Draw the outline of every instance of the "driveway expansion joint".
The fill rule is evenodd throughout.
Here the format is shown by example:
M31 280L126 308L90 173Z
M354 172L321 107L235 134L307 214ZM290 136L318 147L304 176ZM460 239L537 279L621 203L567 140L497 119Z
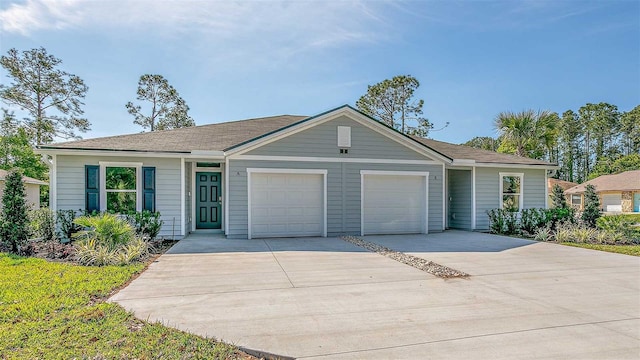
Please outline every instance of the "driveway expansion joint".
M447 267L422 258L411 255L388 248L351 235L339 237L343 240L370 251L384 256L426 272L441 278L468 278L470 275L458 270Z
M464 336L455 338L451 338L434 340L381 347L329 353L298 357L297 359L309 359L327 357L340 355L363 353L374 351L413 347L423 345L450 342L471 339L505 335L530 332L544 330L553 329L574 327L578 326L595 325L624 321L635 320L639 318L625 318L621 319L617 319L578 323L532 328L492 333Z
M266 240L262 240L265 244L269 250L274 259L280 268L281 268L287 279L291 285L292 288L296 288L285 269L284 269L275 255L272 249Z

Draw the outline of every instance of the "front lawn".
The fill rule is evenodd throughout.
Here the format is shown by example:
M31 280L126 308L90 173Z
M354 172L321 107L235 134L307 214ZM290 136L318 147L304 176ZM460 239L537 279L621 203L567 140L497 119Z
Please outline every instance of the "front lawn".
M49 262L42 259L19 257L0 252L0 359L69 359L76 358L103 359L145 359L152 358L175 359L248 359L253 357L238 351L236 347L182 332L159 324L152 324L138 320L118 305L104 302L105 298L115 289L123 285L144 268L141 264L122 266L89 267Z
M624 254L634 256L640 256L640 245L614 245L594 244L580 243L566 242L561 243L565 245L584 248L603 251Z

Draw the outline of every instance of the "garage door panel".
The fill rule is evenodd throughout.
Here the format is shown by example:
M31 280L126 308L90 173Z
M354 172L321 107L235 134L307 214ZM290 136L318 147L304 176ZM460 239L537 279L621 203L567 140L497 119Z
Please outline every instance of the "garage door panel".
M603 194L602 197L602 207L605 211L610 212L621 212L622 210L621 202L622 200L621 194Z
M251 191L251 237L319 236L323 236L324 228L324 203L323 199L324 187L323 174L285 174L253 173L249 184Z
M363 177L363 225L363 233L369 234L423 233L426 228L426 206L425 177L418 175L365 175Z

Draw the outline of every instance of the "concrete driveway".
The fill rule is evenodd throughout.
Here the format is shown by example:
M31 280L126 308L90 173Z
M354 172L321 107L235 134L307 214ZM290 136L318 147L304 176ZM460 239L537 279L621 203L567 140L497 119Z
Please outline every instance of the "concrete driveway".
M440 234L395 236L368 236L364 239L469 273L471 278L444 280L334 238L247 240L227 240L219 236L193 235L177 244L137 279L111 299L132 311L139 317L205 336L215 337L246 348L298 358L338 359L371 358L409 359L424 358L506 359L525 358L636 359L640 357L640 258L477 233L448 231Z

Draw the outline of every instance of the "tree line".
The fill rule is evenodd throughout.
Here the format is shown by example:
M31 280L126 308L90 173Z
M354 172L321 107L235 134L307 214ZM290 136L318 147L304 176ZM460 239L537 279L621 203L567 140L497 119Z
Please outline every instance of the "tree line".
M475 137L463 144L471 147L548 161L559 165L559 169L552 176L569 181L581 183L601 175L636 169L640 169L640 105L627 112L621 112L614 104L602 103L588 103L576 110L567 110L562 115L546 110L526 110L518 112L507 111L499 113L494 120L493 125L498 137ZM424 100L414 100L414 94L420 84L417 79L409 75L400 75L369 86L366 93L355 103L360 111L379 120L389 126L405 134L426 137L434 130L434 125L423 115Z
M10 49L7 54L0 57L0 65L5 69L10 80L9 84L0 84L0 99L6 104L20 109L26 116L19 119L9 109L1 108L2 116L0 123L0 169L21 168L24 175L40 179L47 179L47 167L33 151L33 146L52 143L57 139L81 139L80 133L85 133L90 130L91 122L84 117L83 102L89 88L80 77L61 69L62 61L41 47L20 52L15 49ZM138 103L129 102L125 104L126 111L134 117L134 122L145 130L155 131L194 126L196 122L188 115L189 107L178 92L162 75L144 74L139 79L136 99Z
M564 180L582 182L602 174L640 168L640 105L627 112L620 112L615 105L602 102L585 104L576 111L568 110L560 115L556 112L527 110L519 112L506 111L497 115L493 123L498 137L475 137L463 145L558 163L560 168L554 176ZM80 77L60 69L62 61L41 48L19 52L13 48L0 58L0 64L6 71L11 81L8 85L0 84L0 98L4 103L21 109L27 116L19 120L9 109L2 108L2 119L0 123L0 169L22 168L25 175L40 179L46 179L47 168L33 152L32 145L47 144L59 139L77 139L91 128L89 120L83 117L83 106L88 87ZM420 82L412 75L399 75L367 87L367 91L355 104L360 111L403 133L427 138L431 132L447 128L448 122L438 129L423 115L424 100L414 98ZM136 96L137 103L127 102L124 107L134 118L134 123L149 131L165 130L193 126L196 122L188 115L189 107L177 91L162 75L144 74L139 78Z
M498 134L497 138L489 137L474 137L463 145L543 160L558 164L560 169L553 175L560 179L580 183L605 174L616 173L628 170L640 169L640 105L627 112L620 112L615 104L602 103L588 103L576 110L567 110L561 116L556 112L527 110L520 112L502 112L494 119L494 126Z

